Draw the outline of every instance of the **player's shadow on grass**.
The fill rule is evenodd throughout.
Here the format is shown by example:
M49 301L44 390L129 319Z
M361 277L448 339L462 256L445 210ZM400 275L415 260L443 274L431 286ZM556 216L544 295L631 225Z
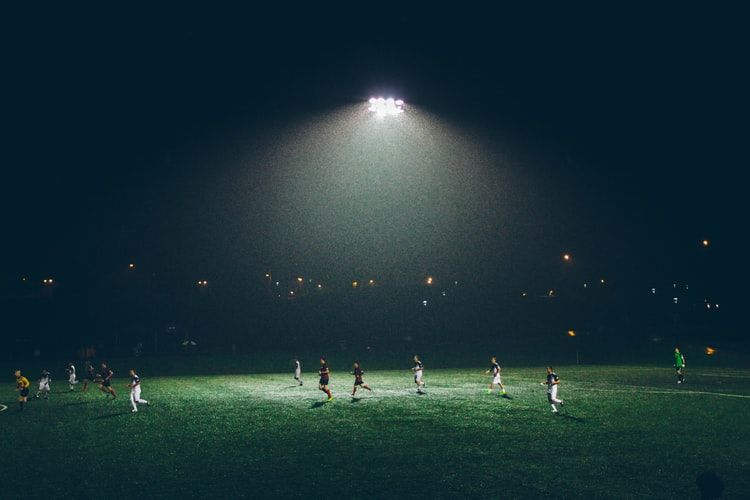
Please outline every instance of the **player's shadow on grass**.
M310 409L315 409L320 408L326 405L328 403L325 401L320 401L313 403L310 407Z
M290 389L295 388L300 386L298 385L290 385L292 386L287 386L283 388L285 389Z
M113 413L102 415L99 416L94 418L95 420L99 420L112 418L120 416L127 415L131 413L130 411L120 411L122 412Z
M562 419L571 420L575 422L581 423L585 423L586 421L585 419L578 417L565 413L559 413L558 412L557 417Z
M352 397L350 401L350 403L358 403L363 399L360 397Z

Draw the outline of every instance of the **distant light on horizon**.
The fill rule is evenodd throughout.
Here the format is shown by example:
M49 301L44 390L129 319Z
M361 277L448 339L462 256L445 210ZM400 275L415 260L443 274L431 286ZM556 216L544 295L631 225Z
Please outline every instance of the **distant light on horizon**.
M706 355L710 357L713 356L716 351L715 349L709 346L707 346L705 350Z
M574 337L576 336L576 332L573 330L569 330L568 329L567 334L570 337Z
M710 245L710 241L706 239L705 239L701 241L702 246L707 247Z
M198 280L197 283L198 286L204 287L208 285L208 281L206 280Z
M564 261L568 262L569 261L571 260L571 255L567 253L564 253L562 257Z
M368 110L373 113L379 118L382 118L386 116L394 116L404 112L403 105L404 105L404 101L400 99L377 97L371 97L368 101L370 105Z
M129 263L128 266L129 269L135 269L136 265L133 263Z
M426 284L428 285L432 285L434 280L432 276L428 276L425 281Z

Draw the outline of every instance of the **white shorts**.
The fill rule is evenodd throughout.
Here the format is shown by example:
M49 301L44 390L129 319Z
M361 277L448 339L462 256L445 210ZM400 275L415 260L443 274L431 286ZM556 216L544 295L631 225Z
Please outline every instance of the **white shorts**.
M558 401L557 396L558 389L558 385L552 385L548 390L548 398L551 404L555 401Z
M495 375L492 382L493 385L502 385L501 379L500 375Z
M422 371L417 371L419 372L415 372L415 382L420 382L422 379L422 375L423 375Z
M299 380L301 376L301 371L297 370L296 370L294 375L294 379L297 380Z
M141 389L140 385L134 386L136 387L131 388L131 398L135 400L140 400L141 393Z
M39 391L45 391L49 392L50 390L50 386L49 382L45 382L47 383L39 383Z
M69 384L71 384L71 385L76 383L76 378L75 374L71 374L69 377Z

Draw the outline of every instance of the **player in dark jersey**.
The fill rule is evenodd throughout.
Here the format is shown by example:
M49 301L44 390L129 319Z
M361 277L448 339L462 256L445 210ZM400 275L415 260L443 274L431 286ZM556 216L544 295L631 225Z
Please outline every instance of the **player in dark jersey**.
M558 404L564 407L564 401L557 398L558 388L560 383L560 379L551 365L546 368L547 374L546 381L540 383L547 386L547 393L548 401L554 414L558 413L556 406Z
M364 373L358 361L354 362L352 375L353 374L355 378L352 394L351 394L353 398L356 393L358 387L362 387L362 388L372 392L372 389L368 385L363 382L363 377Z
M30 382L25 376L23 376L20 370L16 370L14 375L16 380L16 389L19 393L18 401L19 403L19 408L21 411L23 410L28 398Z
M113 399L117 397L116 393L114 389L111 385L112 380L114 373L108 366L106 363L101 363L101 377L100 390L106 394L112 395Z
M327 363L326 359L322 356L320 359L320 365L319 374L320 378L319 383L319 388L322 392L326 393L328 397L326 402L329 402L333 400L333 396L329 388L330 376L330 370Z
M503 383L502 385L501 375L502 369L497 361L496 357L494 355L491 359L491 367L484 373L493 375L493 379L488 388L487 393L490 394L493 392L495 386L499 387L501 396L507 396Z
M414 365L411 370L414 374L414 380L417 387L417 394L425 394L424 390L425 384L423 377L423 371L424 369L423 364L418 356L414 354L413 361Z
M94 384L96 377L95 369L93 365L90 361L85 361L85 369L86 373L82 390L83 392L87 391L89 383Z

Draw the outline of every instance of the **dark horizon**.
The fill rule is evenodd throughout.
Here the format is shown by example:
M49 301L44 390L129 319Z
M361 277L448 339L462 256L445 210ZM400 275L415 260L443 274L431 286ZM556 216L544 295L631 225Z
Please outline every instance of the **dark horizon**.
M201 10L92 13L23 13L11 35L17 44L10 61L9 124L5 204L9 257L2 273L4 281L48 276L91 283L131 263L189 284L204 276L216 281L254 279L266 271L317 276L341 282L370 275L385 282L409 282L427 274L509 283L508 288L542 289L559 279L561 253L571 252L580 282L603 276L632 288L673 281L709 282L711 293L733 296L743 284L734 278L740 249L741 188L734 173L747 157L739 140L745 133L746 76L740 65L745 36L726 12L680 7L648 11L571 9L532 13L512 8L451 12L406 8L381 23L369 22L368 12L317 12L288 17L269 11L205 12ZM278 196L259 193L264 189L278 190L283 201L314 184L316 174L293 169L288 192L278 175L281 160L266 162L259 150L282 154L289 143L277 142L278 135L377 95L395 95L470 139L445 163L458 170L470 145L483 165L463 191L428 178L436 198L410 203L420 193L416 184L406 190L393 232L376 203L393 203L397 195L362 187L363 210L331 235L324 235L331 221L321 216L328 205L304 199L294 214L279 218ZM462 206L462 213L442 227L441 197ZM358 231L383 235L385 249ZM423 215L434 230L409 226ZM308 217L302 230L290 225L297 216ZM351 211L354 202L344 202L328 210ZM294 239L312 234L323 240L313 244ZM712 241L709 250L699 246L704 237ZM408 234L391 244L394 234Z

